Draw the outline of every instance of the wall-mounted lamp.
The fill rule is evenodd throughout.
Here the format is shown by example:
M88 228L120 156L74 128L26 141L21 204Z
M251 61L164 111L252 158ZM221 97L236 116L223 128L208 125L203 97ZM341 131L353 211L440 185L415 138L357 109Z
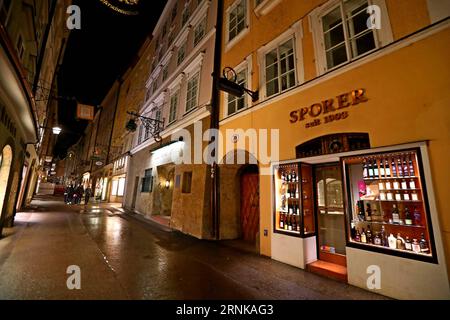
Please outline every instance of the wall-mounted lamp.
M170 181L168 180L166 180L165 184L165 188L168 189L169 189L170 185Z

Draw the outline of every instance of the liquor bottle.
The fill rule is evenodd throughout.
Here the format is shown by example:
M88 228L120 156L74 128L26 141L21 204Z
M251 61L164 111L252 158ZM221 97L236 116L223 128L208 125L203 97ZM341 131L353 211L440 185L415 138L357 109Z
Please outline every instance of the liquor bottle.
M297 180L296 172L293 170L292 169L292 174L291 175L293 183L294 182L298 181Z
M363 160L363 178L366 179L368 178L368 168L366 160Z
M298 207L297 205L296 213L299 217L300 214L299 205Z
M385 186L384 182L379 182L378 185L379 190L384 190L384 186Z
M416 188L414 179L411 179L409 183L409 188L411 189L415 189Z
M374 178L374 171L371 160L369 158L368 163L368 174L369 178Z
M412 177L415 176L415 172L413 163L411 158L409 158L409 170L410 174L408 174Z
M379 196L379 200L384 201L386 200L386 193L384 192L380 192Z
M400 216L399 211L396 205L397 204L393 204L392 215L392 219L394 224L399 224L400 222Z
M381 228L381 233L380 235L382 243L383 246L386 247L388 246L388 241L387 236L386 234L384 224Z
M413 191L411 195L411 200L414 201L419 201L417 192L415 191Z
M372 211L370 203L367 203L366 206L366 220L368 221L372 221Z
M387 190L389 190L393 187L392 186L390 181L386 181L385 185Z
M403 171L401 158L398 158L397 161L397 167L398 173L398 177L403 177Z
M421 252L420 245L417 239L413 239L412 246L412 251L416 253L420 253Z
M296 216L293 216L292 219L292 230L295 231L297 230L297 227Z
M406 236L405 243L405 250L412 251L412 244L408 236Z
M380 177L385 177L385 170L384 163L383 159L380 159L379 166L380 164L380 168L379 171Z
M374 159L373 164L374 178L378 179L379 177L379 171L377 161L377 159Z
M364 205L362 200L358 200L360 201L357 201L357 205L358 215L359 221L364 221L365 219L364 209Z
M395 158L392 158L391 167L392 165L392 175L393 177L397 177L397 171L396 167Z
M288 212L290 216L293 212L293 209L291 204L288 204Z
M420 252L423 253L428 254L430 252L429 248L428 243L425 238L424 233L421 234L421 239L419 243L420 247Z
M282 213L280 213L279 229L284 229L284 225L285 215Z
M353 239L357 242L361 242L361 235L358 229L356 229L355 238Z
M418 207L415 207L413 212L414 222L415 225L421 226L421 215L418 209L416 208Z
M408 191L405 191L403 194L403 200L408 201L410 200L410 195Z
M387 194L387 200L391 201L395 198L393 198L393 194L390 190Z
M405 207L405 224L408 225L412 225L413 223L411 215L409 211L409 208L407 207Z
M401 236L399 232L397 235L396 248L400 250L404 250L405 246L405 241Z
M400 185L398 181L396 180L394 180L393 185L393 189L397 190L400 189Z
M290 214L288 220L288 230L291 231L292 231L292 214Z
M291 175L288 171L286 179L287 182L291 182Z
M409 169L406 158L403 158L403 176L405 177L409 175Z
M284 230L288 230L290 228L288 227L289 221L289 216L287 213L285 216L284 226Z
M379 233L377 232L374 239L374 244L380 246L382 245L382 241Z
M390 176L391 178L391 173L388 159L385 159L385 177L389 178Z
M367 243L371 244L373 243L372 234L370 227L370 225L368 225L367 228L366 235L366 239Z
M364 229L363 227L361 234L361 242L363 243L367 243L367 241L366 234Z
M408 189L408 184L406 180L404 178L401 183L401 188L405 190Z
M389 248L394 249L396 249L397 245L397 240L393 234L391 233L389 237L388 238Z
M401 201L402 199L401 195L399 191L396 191L395 194L395 200L397 201Z
M299 199L299 191L298 184L296 184L295 198L298 199Z

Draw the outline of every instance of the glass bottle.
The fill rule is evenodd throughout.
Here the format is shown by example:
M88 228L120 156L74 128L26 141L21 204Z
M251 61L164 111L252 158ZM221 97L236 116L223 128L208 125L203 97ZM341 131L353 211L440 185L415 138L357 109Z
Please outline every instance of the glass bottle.
M284 216L284 213L280 213L279 228L280 229L284 229L284 218L285 220Z
M400 222L400 216L399 211L396 205L397 204L393 204L392 213L392 219L394 224L399 224Z
M356 229L355 236L354 240L357 242L361 242L361 235L358 229Z
M391 233L389 237L388 238L389 248L394 249L396 249L397 245L397 240L393 234Z
M397 176L397 171L396 167L395 158L392 158L391 167L392 165L392 175L393 177L397 177L398 175Z
M411 158L409 160L409 169L410 175L411 177L415 176L415 172L413 162Z
M377 179L379 178L379 171L376 157L373 161L373 166L374 178Z
M411 189L415 189L416 188L414 179L411 179L409 183L409 188Z
M380 177L385 177L385 170L384 163L383 159L380 159L379 165L380 165L379 173Z
M365 230L363 227L361 234L361 242L363 243L367 243L367 239L365 231Z
M368 169L366 160L364 158L363 163L363 178L366 179L368 178Z
M373 243L372 234L370 227L370 225L368 225L367 227L366 236L366 240L368 244L369 242L369 244Z
M411 215L409 211L409 208L407 207L405 207L405 224L407 225L411 225L413 224Z
M382 245L382 241L379 233L377 232L374 239L374 244L380 246Z
M402 164L401 158L398 158L397 161L397 167L398 173L398 177L403 177L403 173Z
M405 243L405 250L410 251L412 251L412 244L408 236L406 236Z
M368 163L368 174L369 178L374 178L374 171L371 160L369 158Z
M384 164L385 162L385 177L389 178L390 176L391 178L391 173L388 159L385 159Z
M386 234L384 224L381 228L381 232L380 237L381 237L382 245L386 247L388 246L387 236Z
M366 206L366 220L368 221L372 221L372 211L370 203L367 203Z
M421 234L421 239L419 243L420 248L420 252L423 253L428 254L430 252L427 240L425 238L424 233Z
M414 224L420 226L421 226L421 215L418 209L416 208L418 207L414 207L413 216L414 220Z
M397 235L396 246L396 248L400 250L404 250L405 246L405 241L401 236L399 232Z
M420 253L421 252L420 245L417 239L413 239L412 246L412 251L416 253Z

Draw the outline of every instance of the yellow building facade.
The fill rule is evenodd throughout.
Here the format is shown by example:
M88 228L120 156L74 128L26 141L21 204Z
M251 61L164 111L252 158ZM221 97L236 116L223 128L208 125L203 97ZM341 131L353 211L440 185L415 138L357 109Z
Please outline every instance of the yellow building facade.
M324 1L266 0L262 1L226 0L224 6L222 68L231 67L236 70L236 79L252 91L259 91L259 100L254 102L247 96L239 100L223 92L220 114L220 130L223 136L238 129L245 131L232 135L235 146L240 140L248 141L247 129L278 130L279 139L268 140L269 155L273 143L279 143L278 154L272 152L269 162L261 157L261 142L253 150L247 142L243 150L236 146L233 153L248 152L258 165L259 228L256 240L261 254L306 269L315 270L315 260L342 265L345 282L395 298L449 298L448 267L450 263L450 206L446 200L450 195L448 184L450 177L446 162L450 155L450 96L447 89L450 83L449 5L439 1ZM322 242L320 199L315 203L314 233L306 237L307 229L301 230L302 237L290 237L288 232L277 232L281 219L277 214L278 188L286 181L280 170L282 166L298 166L297 175L305 174L302 164L318 167L334 162L342 177L344 188L353 183L348 175L354 156L375 161L376 170L392 170L393 166L384 166L385 158L402 151L409 150L418 155L411 166L413 172L420 171L423 199L428 217L428 242L434 259L418 259L381 249L372 250L361 244L353 245L354 233L360 223L368 224L364 218L354 226L349 220L355 205L344 190L342 230L343 254L333 254L337 248L325 246ZM230 181L240 179L238 166L224 164L221 169L222 193L235 192L234 198L221 197L221 226L223 239L232 234L234 228L246 228L237 221L242 211L243 193L232 189ZM382 277L381 288L368 286L369 266L380 266ZM357 134L361 140L355 150L348 146L352 134ZM229 138L222 140L222 156L230 155ZM311 190L313 198L319 198L320 189L318 185ZM387 228L396 224L395 220L379 222ZM303 210L307 207L304 201L294 206L294 217L296 208ZM317 181L319 170L309 177ZM395 227L403 228L407 218ZM372 18L372 28L365 22ZM304 215L302 227L307 227ZM407 170L400 166L394 166L399 170ZM381 160L375 160L381 153Z

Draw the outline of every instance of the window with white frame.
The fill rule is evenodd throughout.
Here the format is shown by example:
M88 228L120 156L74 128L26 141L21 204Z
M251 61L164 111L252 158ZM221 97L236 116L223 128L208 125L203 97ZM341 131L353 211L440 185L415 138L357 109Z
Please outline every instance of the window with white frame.
M206 33L206 27L207 21L206 17L195 27L194 32L194 47L202 40Z
M245 108L246 106L246 95L244 94L243 96L239 97L234 96L230 94L228 94L228 102L227 115L231 115ZM240 85L247 87L247 68L246 68L241 71L237 72L237 77L236 82Z
M294 47L294 38L293 38L283 43L272 50L265 55L265 70L266 92L267 98L273 95L287 90L296 85L296 72Z
M117 195L120 196L124 196L125 187L125 183L126 179L124 178L119 178L118 183L118 188Z
M374 30L368 28L367 23L370 16L367 12L368 0L348 0L346 1L341 1L333 8L321 17L327 68L330 69L351 60L372 50L377 47Z
M178 108L179 92L177 92L171 96L170 101L170 106L169 119L169 123L171 123L175 121L176 120L177 108Z
M199 73L197 73L197 74L190 78L187 84L187 91L186 108L186 112L187 112L193 109L197 106L198 102L198 97L199 77Z
M177 66L179 66L184 60L186 52L186 41L184 44L179 47L177 57Z
M242 32L246 27L246 4L247 0L238 0L230 9L228 13L228 41L230 41Z
M183 9L182 18L182 26L184 26L187 22L189 18L190 14L189 9L188 7L185 7L184 11Z

